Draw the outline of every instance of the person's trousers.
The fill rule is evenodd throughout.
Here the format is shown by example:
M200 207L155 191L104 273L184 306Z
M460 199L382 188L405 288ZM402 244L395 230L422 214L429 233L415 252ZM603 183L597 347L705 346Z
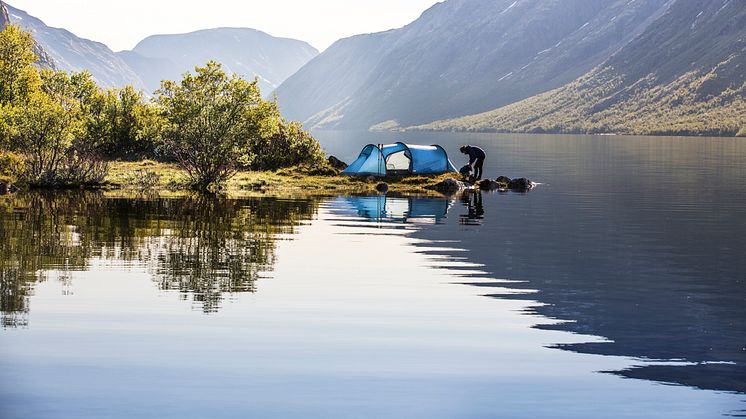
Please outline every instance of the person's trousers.
M483 168L484 160L486 159L477 159L477 160L474 165L474 176L477 180L481 180L482 178L483 172Z

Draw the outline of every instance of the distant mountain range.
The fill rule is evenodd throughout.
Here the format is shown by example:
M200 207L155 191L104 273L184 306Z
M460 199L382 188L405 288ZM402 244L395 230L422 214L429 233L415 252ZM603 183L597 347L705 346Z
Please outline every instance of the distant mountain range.
M283 111L288 118L304 121L309 126L321 128L397 128L494 109L564 85L594 68L641 33L670 7L671 0L450 0L435 5L414 22L400 29L340 40L283 83L277 91Z
M249 78L258 77L264 94L277 93L284 117L304 122L307 128L394 130L407 129L473 131L746 135L746 0L446 0L428 9L417 20L402 28L339 40L321 54L305 42L276 38L252 29L220 28L179 35L155 35L144 40L132 50L115 53L101 43L82 39L63 29L55 29L20 10L8 7L10 21L32 31L39 44L38 54L62 70L88 70L104 86L134 85L151 92L158 88L161 79L173 79L213 58L223 63L228 70Z
M315 128L391 130L407 129L524 132L557 132L746 135L745 76L746 0L448 0L427 10L418 20L400 29L340 40L283 83L277 91L284 115Z
M162 79L178 79L183 72L198 65L203 65L211 59L216 59L223 64L226 70L250 78L259 77L259 84L263 93L269 93L276 89L281 83L320 52L305 42L289 39L273 37L263 32L246 28L219 28L178 35L158 35L149 37L139 43L133 50L117 53L142 79L148 89L153 90L158 88Z
M214 59L224 64L225 69L250 79L258 76L263 93L269 94L283 81L316 55L318 51L305 42L289 39L277 38L253 29L225 28L206 30L180 35L157 35L145 39L132 51L114 52L104 44L81 38L64 29L52 28L25 12L7 5L10 21L33 33L36 40L49 55L59 69L69 71L89 70L97 82L106 87L121 87L129 85L151 92L158 88L162 79L177 79L185 72Z
M415 129L492 131L649 134L746 136L746 0L678 0L642 34L598 67L574 81L557 89L496 110L472 116L437 122L421 126Z

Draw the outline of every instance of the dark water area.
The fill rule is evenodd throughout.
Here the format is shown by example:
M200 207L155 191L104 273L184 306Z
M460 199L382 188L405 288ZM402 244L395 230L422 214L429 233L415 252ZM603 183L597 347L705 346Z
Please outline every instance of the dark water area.
M386 134L317 132L328 152L350 162L365 144L405 140L415 143L444 145L458 167L460 143L478 144L488 152L485 174L529 178L541 184L529 193L470 193L453 198L376 196L311 199L140 196L136 198L77 192L24 193L0 199L0 418L259 417L717 417L746 415L746 175L746 142L731 139L482 135L478 134Z
M530 310L536 314L568 322L541 327L606 337L613 342L557 345L576 352L626 356L654 360L681 360L691 366L643 366L615 372L624 376L746 393L746 150L743 139L656 137L534 136L489 134L381 133L359 133L362 142L379 143L394 141L444 145L458 168L465 157L457 152L460 144L475 144L487 150L486 176L528 177L541 184L533 194L469 194L463 197L459 217L440 229L422 229L415 236L434 241L469 235L461 243L471 261L482 264L494 277L522 281L509 288L528 290L543 305ZM346 133L321 133L329 152L353 159ZM493 284L479 283L487 293ZM524 298L497 294L495 298ZM504 288L504 281L493 285Z

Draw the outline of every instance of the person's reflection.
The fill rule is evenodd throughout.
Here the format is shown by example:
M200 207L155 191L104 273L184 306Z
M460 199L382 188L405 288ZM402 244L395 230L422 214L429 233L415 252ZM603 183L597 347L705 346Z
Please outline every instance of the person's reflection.
M484 217L483 196L479 190L475 192L469 192L462 195L461 200L464 205L468 210L467 214L462 214L460 217L460 223L464 225L481 225L481 221Z

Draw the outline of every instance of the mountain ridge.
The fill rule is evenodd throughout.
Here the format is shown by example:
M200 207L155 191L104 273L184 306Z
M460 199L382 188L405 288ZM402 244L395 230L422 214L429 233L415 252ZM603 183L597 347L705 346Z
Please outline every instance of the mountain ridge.
M653 16L664 13L672 0L651 0L598 2L589 0L451 0L434 5L418 19L399 29L340 40L283 83L276 91L286 117L303 121L313 128L364 129L383 123L389 126L409 126L442 118L489 110L550 90L573 80L602 62L650 24ZM326 94L323 100L317 96L320 90L336 90L335 94ZM344 74L343 84L334 80ZM376 44L363 50L361 44ZM360 70L361 61L369 65Z
M53 60L49 55L38 42L34 42L34 52L38 58L38 62L35 64L42 68L55 69L56 67ZM7 6L3 1L0 1L0 30L4 30L6 26L12 24Z
M221 62L226 70L250 78L258 77L260 86L263 92L268 93L275 89L278 85L312 58L318 55L318 51L306 42L289 38L275 37L257 29L234 27L219 27L221 28L203 29L181 34L162 34L152 35L142 40L130 51L122 51L116 54L142 75L146 85L150 90L158 89L161 78L176 79L184 72L213 59ZM245 54L244 50L250 50L252 54Z
M141 90L152 92L159 88L161 79L179 79L184 72L193 71L194 67L213 59L222 63L227 71L251 79L258 76L260 87L264 93L269 93L286 78L319 52L306 42L287 38L278 38L253 28L218 28L197 30L184 34L153 35L144 39L131 51L120 51L116 53L103 43L79 37L66 29L49 27L41 20L7 4L9 22L17 24L23 29L32 33L37 43L42 62L54 62L59 70L76 71L88 70L99 84L105 87L121 87L132 85ZM147 48L148 44L165 40L173 45ZM238 32L252 34L253 38L233 36ZM190 39L185 45L177 46L179 39ZM206 35L205 39L192 39L197 35ZM236 47L232 52L229 46Z
M484 113L411 127L415 130L445 130L468 131L598 133L680 135L746 135L746 3L729 0L678 1L646 31L598 67L567 85L513 104Z

